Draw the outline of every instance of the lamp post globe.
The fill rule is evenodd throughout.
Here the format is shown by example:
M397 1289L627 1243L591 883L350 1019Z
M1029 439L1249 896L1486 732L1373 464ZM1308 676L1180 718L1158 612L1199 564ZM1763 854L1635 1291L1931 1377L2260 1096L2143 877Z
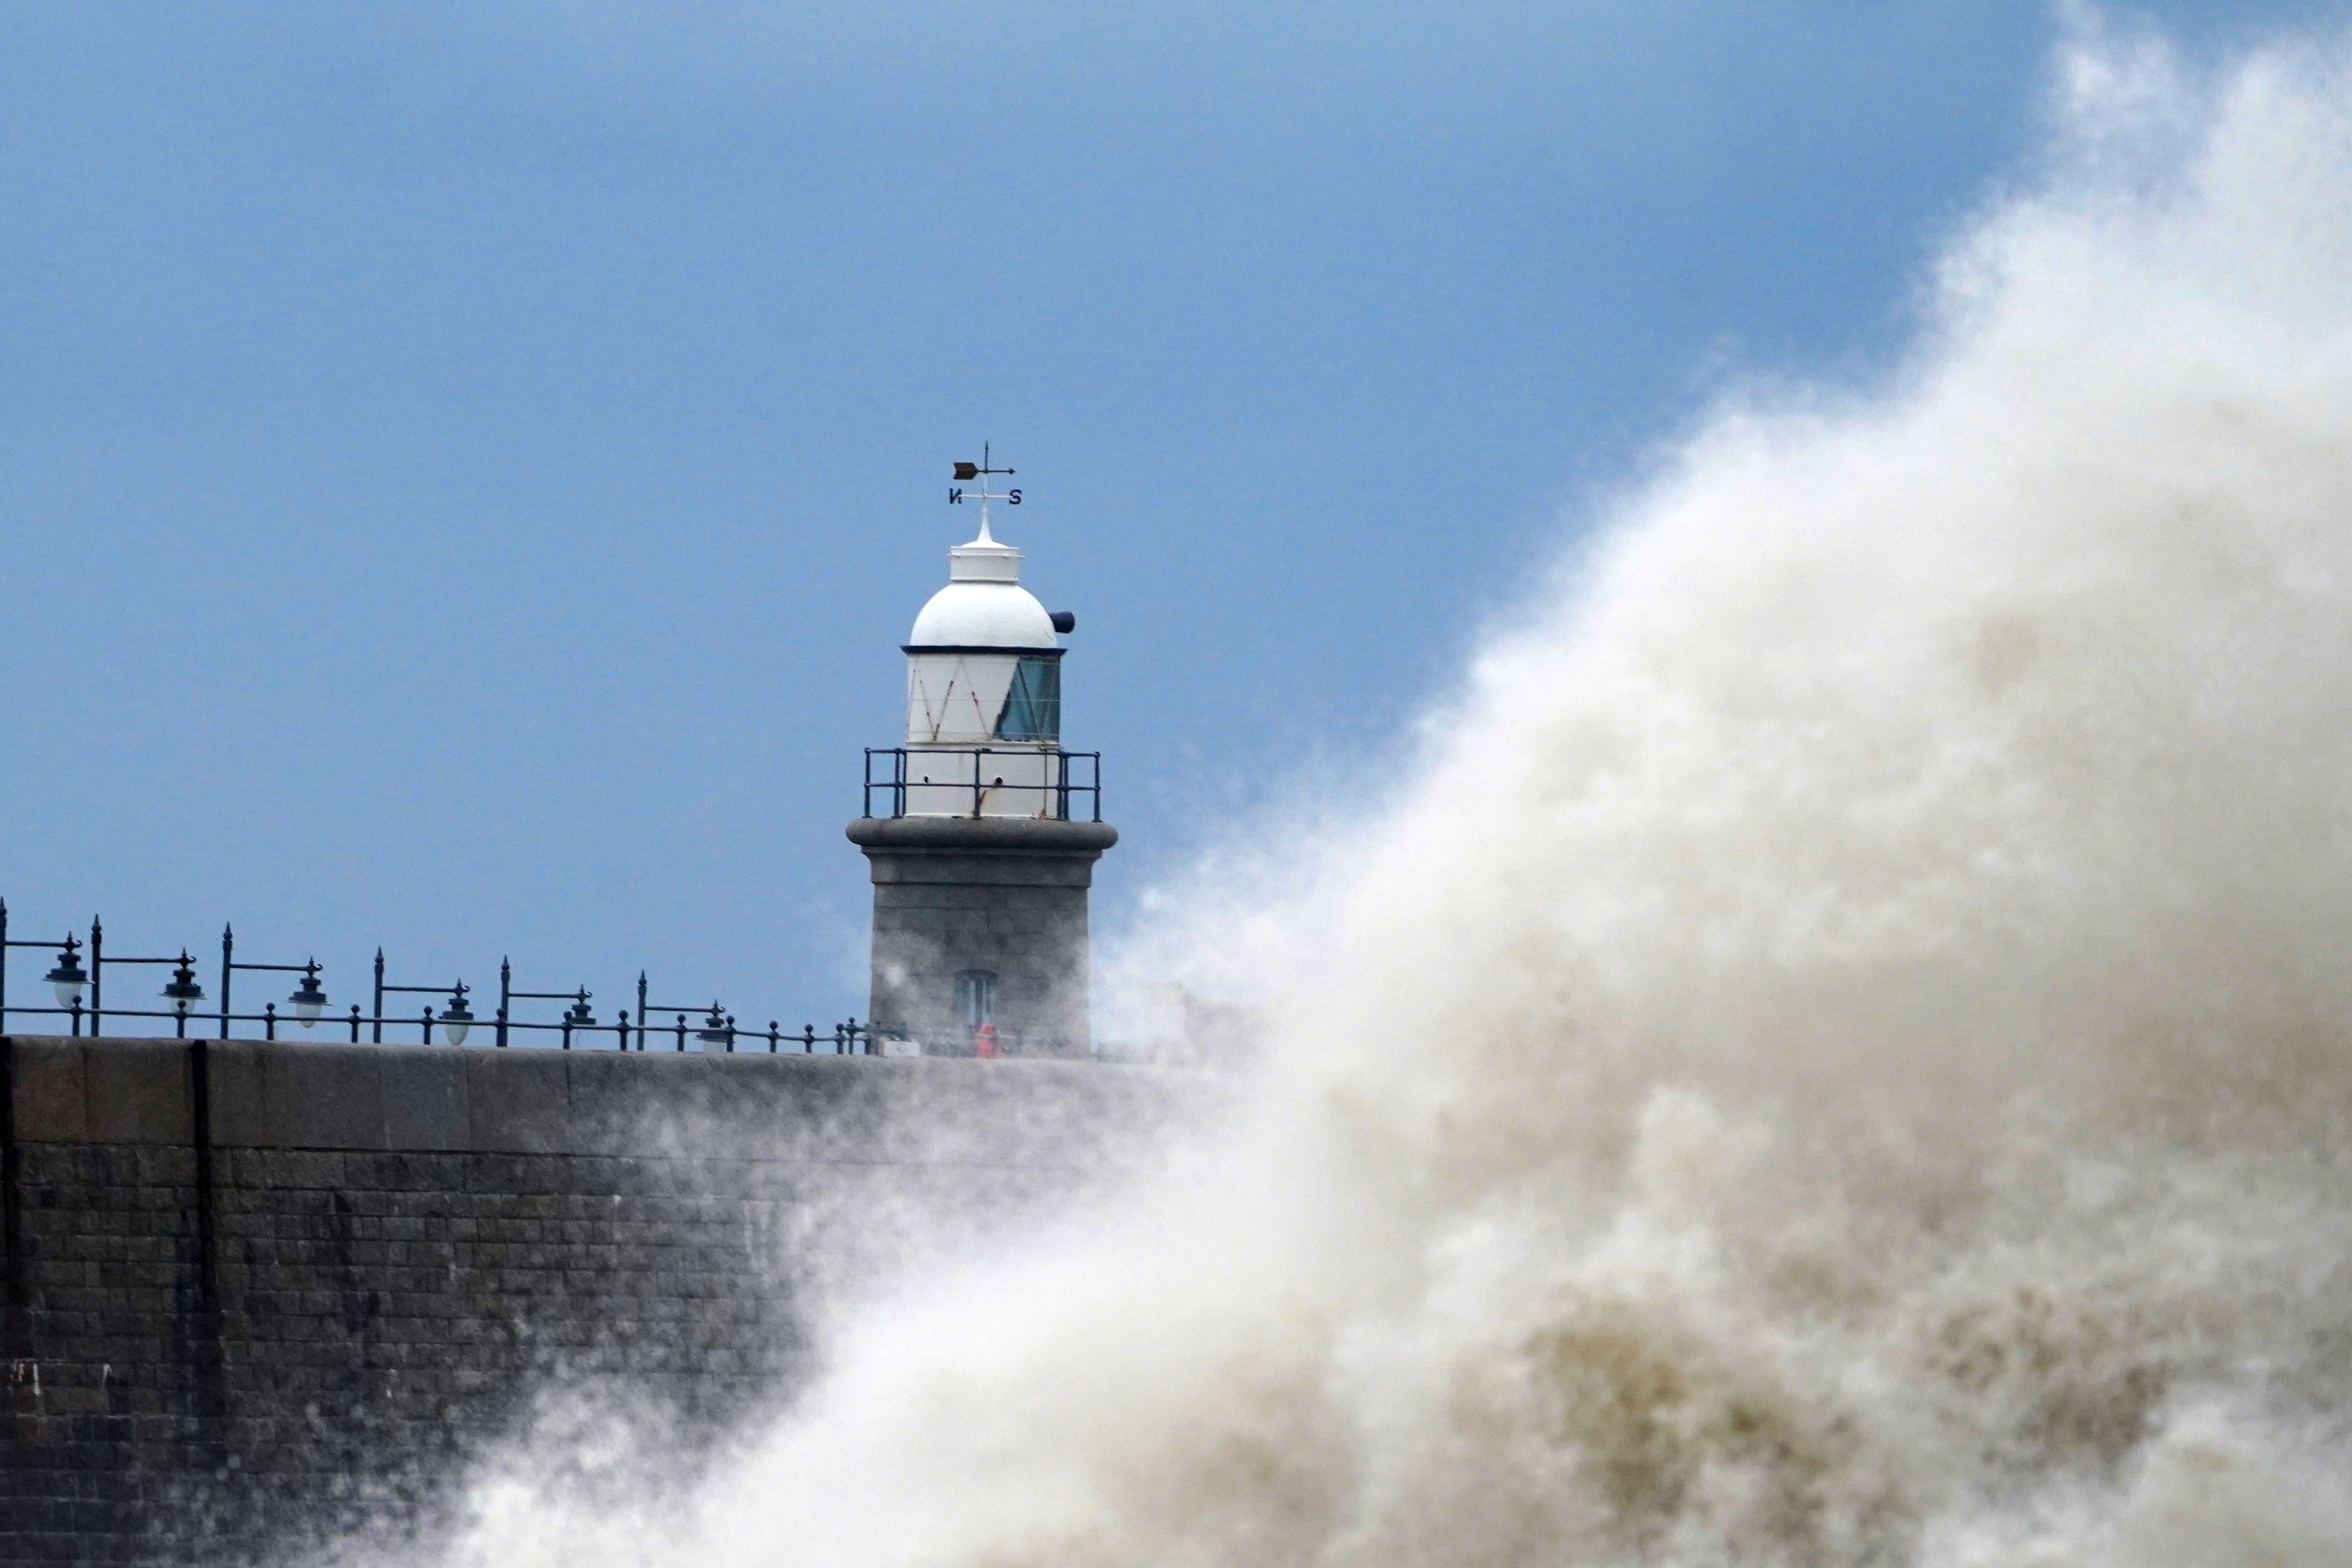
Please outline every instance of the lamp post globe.
M314 1027L328 1002L327 995L319 983L317 963L313 963L307 966L302 979L289 999L299 1023L306 1029Z
M191 957L184 951L173 971L172 978L163 989L161 995L172 1005L173 1011L183 1020L188 1016L194 1003L204 999L205 994L195 979Z
M468 988L460 981L454 986L449 1004L444 1011L441 1019L448 1043L454 1047L465 1044L474 1016L465 1000Z
M59 962L44 978L51 984L59 1007L70 1010L79 1005L89 976L79 962L76 951L79 945L75 938L68 936L62 947Z

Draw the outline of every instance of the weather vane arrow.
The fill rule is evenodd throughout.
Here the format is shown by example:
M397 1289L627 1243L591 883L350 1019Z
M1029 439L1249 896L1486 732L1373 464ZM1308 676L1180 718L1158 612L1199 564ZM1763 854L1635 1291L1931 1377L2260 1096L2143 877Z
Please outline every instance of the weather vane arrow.
M956 482L948 491L949 505L961 504L966 497L965 485L977 481L980 488L974 493L981 506L980 539L989 540L988 506L991 501L999 500L1016 506L1022 503L1023 494L1019 488L1012 488L1003 492L992 492L986 482L991 475L1013 476L1014 468L992 467L992 449L990 444L983 442L983 457L980 462L960 461L953 462L952 478Z

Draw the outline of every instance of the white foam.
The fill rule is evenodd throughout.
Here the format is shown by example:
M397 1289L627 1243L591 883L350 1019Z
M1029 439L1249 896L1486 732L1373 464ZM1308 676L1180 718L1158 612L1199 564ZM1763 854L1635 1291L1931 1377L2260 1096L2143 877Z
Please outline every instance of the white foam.
M1106 1222L863 1321L818 1392L697 1496L596 1510L491 1481L459 1562L1076 1568L1607 1564L2340 1564L2352 1560L2352 71L2333 42L2277 47L2207 82L2152 47L2084 41L2043 172L1954 243L1915 358L1883 389L1731 402L1614 513L1605 542L1486 652L1474 687L1438 714L1414 784L1297 868L1309 891L1243 908L1213 882L1160 917L1196 984L1267 1018L1263 1105L1231 1149Z

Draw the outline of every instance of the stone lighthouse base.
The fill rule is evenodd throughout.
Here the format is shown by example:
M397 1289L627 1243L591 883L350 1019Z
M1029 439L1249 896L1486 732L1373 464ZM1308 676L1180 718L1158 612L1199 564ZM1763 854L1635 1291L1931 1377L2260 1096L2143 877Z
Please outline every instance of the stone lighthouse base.
M908 816L856 819L845 831L868 858L874 890L870 1017L877 1049L971 1055L979 1023L992 1023L999 1049L1008 1055L1073 1057L1090 1053L1087 901L1094 863L1118 836L1106 824L1041 819Z

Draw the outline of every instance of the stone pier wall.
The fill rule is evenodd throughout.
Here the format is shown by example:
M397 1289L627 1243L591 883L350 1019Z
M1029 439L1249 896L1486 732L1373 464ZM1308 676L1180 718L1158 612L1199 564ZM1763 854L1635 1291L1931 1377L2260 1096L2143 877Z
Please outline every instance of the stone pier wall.
M517 1430L549 1387L587 1388L673 1417L677 1433L715 1435L754 1403L776 1400L809 1371L814 1298L849 1260L929 1227L993 1224L1082 1194L1200 1100L1200 1085L1139 1069L1086 1064L37 1038L0 1041L0 1563L232 1562L266 1556L336 1530L428 1528L464 1462Z

